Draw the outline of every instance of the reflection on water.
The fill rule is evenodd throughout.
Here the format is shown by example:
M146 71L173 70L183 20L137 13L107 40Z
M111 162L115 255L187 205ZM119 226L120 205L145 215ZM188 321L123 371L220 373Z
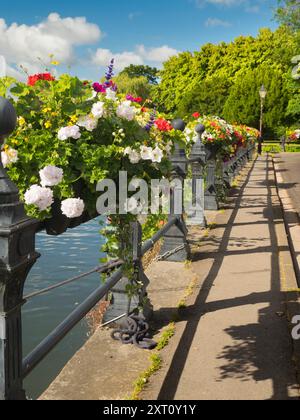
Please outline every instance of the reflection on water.
M25 295L29 294L87 271L99 265L100 251L103 240L99 233L99 221L97 219L68 232L58 238L48 236L44 233L38 234L36 248L42 255L30 273L26 283ZM23 337L24 357L44 338L80 303L99 285L99 274L94 274L86 278L52 291L48 294L34 298L23 307ZM72 356L84 343L88 337L88 326L84 319L50 354L33 372L25 381L25 388L29 398L37 398L49 385Z

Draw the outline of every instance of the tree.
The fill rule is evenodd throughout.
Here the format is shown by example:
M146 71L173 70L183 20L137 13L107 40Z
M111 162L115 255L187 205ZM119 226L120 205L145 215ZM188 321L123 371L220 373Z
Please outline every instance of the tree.
M148 82L147 77L131 77L125 73L117 75L114 80L118 87L118 91L121 93L135 95L133 96L141 97L145 100L151 96L151 86Z
M292 30L299 31L300 29L300 1L298 0L279 0L279 6L276 12L276 17L279 22L290 27Z
M270 132L276 133L279 124L288 123L291 116L286 114L288 103L293 97L292 91L286 88L286 81L291 71L291 58L299 53L298 35L284 25L274 32L269 29L261 29L257 37L249 36L241 36L229 43L222 42L218 45L208 44L201 47L199 51L182 53L170 58L164 65L160 73L160 83L153 87L153 96L160 110L182 116L193 111L198 111L202 113L216 113L221 116L230 115L230 119L239 122L252 121L252 125L258 126L260 107L258 92L260 85L256 82L262 78L264 72L279 82L278 87L283 89L280 94L275 85L271 88L270 107L267 118ZM241 102L238 96L239 90L245 91L243 86L248 86L244 93L245 105ZM272 98L273 94L278 98L278 103ZM239 107L235 106L234 101L239 102Z
M286 111L289 98L285 74L279 66L277 68L269 66L265 64L253 70L249 70L245 73L240 73L230 91L229 96L224 107L223 115L230 123L241 122L253 127L259 128L260 114L260 103L259 90L263 83L268 91L268 93L265 105L264 118L265 134L271 137L277 134L278 130L286 123Z
M131 65L127 67L119 74L124 75L126 75L133 78L145 77L149 84L154 85L158 83L158 69L156 68L144 65Z
M218 115L222 115L229 89L230 83L225 78L213 77L212 78L202 81L186 94L183 98L178 107L178 112L177 110L178 117L184 118L186 115L190 115L196 112L203 114Z

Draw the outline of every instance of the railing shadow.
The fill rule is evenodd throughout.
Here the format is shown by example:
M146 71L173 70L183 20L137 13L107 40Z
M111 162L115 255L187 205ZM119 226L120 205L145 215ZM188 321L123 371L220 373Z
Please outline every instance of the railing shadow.
M202 285L198 296L194 305L190 307L183 313L183 317L187 322L171 364L159 394L158 400L174 400L193 340L202 318L205 313L246 305L265 303L269 305L259 310L259 320L257 324L251 324L240 326L233 326L227 329L226 333L231 336L235 344L224 348L218 359L226 360L226 364L220 367L220 382L227 378L237 378L242 381L262 381L271 380L273 385L273 400L289 400L289 388L293 388L295 383L292 379L294 373L290 370L291 350L291 343L285 318L280 318L278 314L284 311L281 300L277 300L277 296L282 296L280 290L280 270L278 252L278 243L272 207L272 196L273 184L270 180L270 163L268 159L267 163L265 184L268 190L267 204L262 212L267 220L271 241L271 247L262 247L261 252L270 252L272 261L270 291L263 293L254 293L247 296L220 301L207 303L207 299L214 283L219 273L225 257L228 253L227 248L232 239L231 235L235 220L240 209L243 198L243 194L253 172L253 166L236 200L235 207L227 224L217 253L213 253L214 261L208 275ZM255 248L249 251L241 250L240 254L255 253L261 250ZM200 252L195 258L204 259Z

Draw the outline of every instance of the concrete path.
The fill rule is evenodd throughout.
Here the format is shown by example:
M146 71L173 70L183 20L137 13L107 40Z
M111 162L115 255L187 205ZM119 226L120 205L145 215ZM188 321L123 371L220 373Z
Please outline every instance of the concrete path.
M164 354L166 365L164 370L154 378L142 399L177 400L276 400L298 399L300 394L293 362L293 347L286 317L283 289L286 281L293 284L293 270L274 179L273 165L270 158L262 157L255 163L237 196L233 200L233 205L217 218L216 227L198 249L192 268L199 278L200 293L185 311L183 320L178 325L178 335Z

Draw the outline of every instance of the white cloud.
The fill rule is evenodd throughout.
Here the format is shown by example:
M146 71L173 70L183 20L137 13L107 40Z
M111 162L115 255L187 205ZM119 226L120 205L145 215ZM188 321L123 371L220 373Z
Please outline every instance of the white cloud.
M55 58L65 64L71 64L75 59L74 47L82 45L88 45L96 42L100 40L102 36L102 32L97 25L87 22L86 18L82 17L69 18L61 18L59 14L55 13L51 13L47 19L36 25L29 26L27 25L14 23L9 26L6 24L5 20L0 18L0 54L6 58L8 65L23 65L31 71L39 68L37 57L46 60L50 54L54 54Z
M230 27L233 25L230 22L226 21L216 18L208 18L206 22L205 21L205 26L208 27Z
M143 64L143 60L141 56L133 52L124 52L115 54L108 49L98 49L92 59L93 64L101 66L107 66L111 59L114 58L115 60L115 68L118 72L122 70L130 64L139 65Z
M92 59L93 65L106 66L113 57L115 60L115 67L117 71L120 71L131 64L137 65L141 65L147 63L152 63L158 65L162 63L172 56L180 53L177 50L166 45L159 47L151 48L147 48L143 45L138 45L135 50L131 52L127 51L119 53L115 53L107 49L98 49L94 55Z
M166 45L159 47L146 49L144 45L139 45L137 48L137 53L147 61L161 63L167 60L172 56L178 54L177 50Z

